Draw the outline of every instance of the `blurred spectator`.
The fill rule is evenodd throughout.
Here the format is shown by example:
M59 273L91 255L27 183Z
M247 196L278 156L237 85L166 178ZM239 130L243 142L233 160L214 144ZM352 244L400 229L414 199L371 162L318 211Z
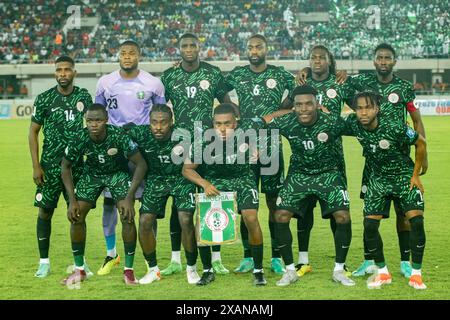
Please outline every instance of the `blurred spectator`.
M6 95L8 99L14 98L15 90L14 91L14 86L10 83L8 83L6 87Z
M363 0L359 1L347 0L304 0L300 1L284 0L243 0L173 1L151 0L117 1L96 0L17 0L0 2L0 63L37 63L54 59L61 53L71 54L77 61L117 61L117 49L120 42L126 39L133 38L142 44L143 60L162 60L179 59L177 39L182 33L191 32L198 34L205 56L210 60L235 60L237 55L246 60L246 41L251 34L262 33L269 41L269 59L307 59L311 47L317 43L326 44L338 59L371 59L373 47L380 42L390 42L398 52L399 59L449 57L450 43L450 10L447 2L439 0L424 0L417 2L402 0ZM94 28L83 26L79 29L61 30L68 18L67 9L71 5L80 5L82 17L98 17L99 25ZM299 22L299 13L317 12L325 12L330 16L327 22ZM373 19L376 12L380 13L381 26ZM374 2L379 10L367 11Z
M26 85L24 84L23 83L20 89L20 96L23 97L27 97L28 95L28 89Z

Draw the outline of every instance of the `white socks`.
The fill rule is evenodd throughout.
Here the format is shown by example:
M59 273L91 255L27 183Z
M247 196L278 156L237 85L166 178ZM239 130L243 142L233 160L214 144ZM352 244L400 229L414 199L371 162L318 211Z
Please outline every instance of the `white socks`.
M308 252L299 252L298 255L298 263L301 264L309 264L309 261Z
M218 252L214 252L213 250L212 254L212 258L211 261L213 262L222 260L221 259L221 255L220 251Z
M171 261L176 262L180 264L181 264L181 252L179 251L172 251L172 254Z

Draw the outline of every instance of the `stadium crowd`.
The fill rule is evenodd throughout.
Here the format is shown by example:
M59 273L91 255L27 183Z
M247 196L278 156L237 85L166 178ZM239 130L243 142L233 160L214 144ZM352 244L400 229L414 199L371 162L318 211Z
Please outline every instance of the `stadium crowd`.
M392 44L397 50L399 59L416 58L448 57L450 44L450 23L449 8L445 1L425 0L415 3L406 0L396 1L388 0L378 1L376 7L371 6L374 1L335 0L331 1L246 0L173 1L145 0L124 1L92 0L77 1L71 0L18 0L0 3L0 63L40 63L53 60L62 54L68 54L80 62L116 62L118 58L118 43L130 37L143 44L143 61L179 59L177 38L184 32L193 32L199 35L203 46L201 58L207 60L237 60L244 56L246 39L253 33L265 34L269 42L269 58L280 59L306 59L312 46L319 43L326 43L337 59L370 59L373 44L385 41ZM71 13L67 10L70 5L79 5L81 17L97 17L99 22L96 26L67 29L66 22ZM298 13L324 12L329 14L329 22L299 22Z

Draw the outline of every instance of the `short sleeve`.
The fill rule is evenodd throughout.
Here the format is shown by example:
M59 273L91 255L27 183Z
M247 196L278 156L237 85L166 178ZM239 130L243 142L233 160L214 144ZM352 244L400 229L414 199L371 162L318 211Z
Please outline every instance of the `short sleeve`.
M230 91L226 83L225 78L220 71L221 70L218 70L217 75L217 81L216 90L214 94L215 98L216 98L220 101L225 95L227 93Z
M152 99L153 104L165 104L166 102L165 92L165 88L161 80L157 78L155 78L154 85L154 89Z
M225 88L225 89L227 92L231 91L236 88L236 84L235 79L236 69L233 69L225 78L225 84L224 82Z
M403 124L400 131L400 140L402 144L407 145L414 145L417 141L419 137L419 135L414 129L409 126L405 124Z
M130 138L131 137L124 132L120 135L121 148L123 151L125 156L128 158L139 152L138 145Z
M104 95L105 89L103 83L103 78L100 78L97 84L95 96L95 103L98 103L103 105L106 106L106 100Z
M46 111L45 105L44 105L42 100L41 95L38 95L35 100L34 105L31 121L36 123L40 125L43 125L45 118L45 109Z
M76 138L71 139L65 149L64 154L64 158L65 158L70 162L76 162L80 157L83 150L82 148L86 145L82 140L84 140L83 139L79 137L74 137Z
M83 94L81 100L84 106L83 111L83 113L85 113L87 109L91 104L92 106L92 98L88 91L84 89L81 90L83 90Z
M164 93L166 101L167 102L171 100L171 98L170 91L171 93L170 86L167 71L165 71L161 76L161 78L160 79L164 87L165 92Z

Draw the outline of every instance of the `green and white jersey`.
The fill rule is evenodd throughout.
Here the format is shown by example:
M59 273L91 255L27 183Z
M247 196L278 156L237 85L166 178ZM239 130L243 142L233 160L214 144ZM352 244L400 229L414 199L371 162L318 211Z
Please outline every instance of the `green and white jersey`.
M351 101L355 91L353 87L347 82L343 84L337 84L335 75L330 74L328 78L324 80L320 81L313 80L311 76L307 80L307 84L313 87L318 91L317 100L319 104L325 106L330 112L330 114L336 118L340 117L343 106L345 101Z
M69 140L81 134L83 127L83 116L87 107L92 104L92 98L86 89L75 86L71 94L65 96L60 93L56 86L38 95L34 103L34 111L30 120L42 126L44 138L40 162L43 168L47 169L60 166L61 160L64 154L64 150L68 144Z
M342 161L339 152L335 145L345 128L345 122L340 118L336 119L328 114L318 111L318 119L313 125L307 126L300 123L296 113L291 113L274 119L268 126L272 129L279 129L280 133L289 141L292 152L288 174L292 173L317 174L333 170L340 170Z
M261 117L279 110L283 96L287 89L289 98L296 85L294 76L282 67L272 65L268 65L264 72L256 73L251 70L249 65L234 68L225 78L228 89L227 92L235 89L238 97L240 114L241 118L246 118Z
M140 125L132 128L128 133L132 140L137 143L140 151L147 163L148 166L147 177L154 177L181 176L181 173L183 165L183 161L175 163L171 160L175 157L182 157L183 155L187 155L189 150L184 150L184 144L179 141L172 141L170 137L166 140L162 141L155 139L148 125Z
M187 72L180 66L168 68L161 76L161 80L165 88L165 96L167 101L171 101L173 107L175 122L179 127L190 129L194 126L194 121L203 121L203 128L210 127L212 123L212 116L214 101L215 98L220 99L228 92L225 87L224 78L219 68L208 63L204 62L200 62L199 68L192 72Z
M257 147L257 143L256 138L258 134L258 130L266 126L265 120L258 118L253 118L251 119L243 119L238 122L238 126L235 130L235 137L232 142L228 144L228 150L226 141L219 141L220 148L214 148L216 136L213 138L211 143L206 142L198 145L194 143L190 154L191 162L200 164L198 171L202 174L205 179L216 178L222 178L226 179L244 177L249 176L254 177L251 165L256 163ZM249 137L248 129L255 129L253 139Z
M346 134L355 136L363 148L363 153L367 162L371 168L371 173L380 176L384 176L411 175L414 167L414 163L406 150L409 150L409 146L414 145L418 138L418 133L404 123L396 123L386 120L382 120L379 116L379 125L375 130L371 131L364 129L357 119L356 114L351 114L346 120Z
M106 125L106 138L101 143L97 143L92 140L89 135L88 129L85 127L80 135L69 142L65 152L65 158L73 163L78 157L83 156L86 158L84 168L84 174L95 176L112 174L121 171L128 172L128 158L139 151L137 144L133 142L123 129L112 125Z
M378 81L377 74L373 72L371 73L364 73L348 78L347 82L354 88L359 91L372 91L381 95L382 99L380 106L380 117L385 118L393 122L402 123L406 123L407 119L407 112L413 112L418 109L414 104L415 94L413 86L410 82L402 79L395 75L390 83L385 84Z

